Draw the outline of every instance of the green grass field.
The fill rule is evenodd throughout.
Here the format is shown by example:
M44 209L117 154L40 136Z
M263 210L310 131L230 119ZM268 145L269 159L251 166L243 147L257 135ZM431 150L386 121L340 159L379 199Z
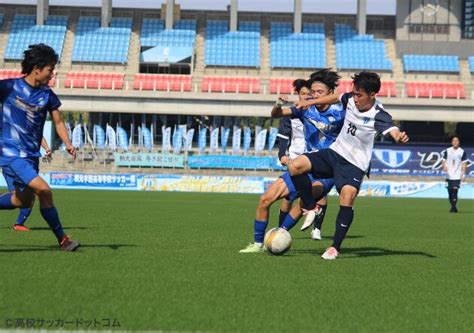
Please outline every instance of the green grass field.
M82 247L75 254L60 251L36 208L28 223L33 230L28 233L15 232L9 229L16 216L16 211L1 211L0 226L0 328L11 328L22 323L21 319L36 319L35 328L77 330L93 329L186 331L339 332L397 331L402 332L472 332L474 325L474 261L474 201L460 201L460 214L448 214L448 200L359 198L356 204L355 219L338 259L329 263L318 257L331 242L337 210L336 199L332 197L323 229L323 242L310 241L309 232L301 233L298 226L292 231L293 247L286 255L278 257L266 254L238 254L239 250L252 240L254 211L259 197L254 195L232 195L136 192L68 191L55 191L55 200L67 233L81 241ZM272 209L272 227L276 224L277 206ZM109 327L115 319L121 326Z

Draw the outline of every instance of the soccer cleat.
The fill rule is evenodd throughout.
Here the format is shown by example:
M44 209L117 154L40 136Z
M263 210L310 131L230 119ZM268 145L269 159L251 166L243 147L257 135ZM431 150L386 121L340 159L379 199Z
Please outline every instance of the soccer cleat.
M332 260L336 259L339 253L334 247L329 247L321 256L322 259L328 260Z
M303 215L305 215L305 219L302 226L300 230L303 231L307 229L313 224L315 217L322 213L322 210L320 206L318 205L316 205L314 209L308 210L303 209Z
M68 236L64 236L60 242L59 243L61 250L69 252L75 251L80 245L79 241L71 240Z
M323 239L321 237L321 230L317 228L314 228L311 232L311 239L315 240L319 240Z
M457 213L458 211L456 207L452 207L450 210L450 213Z
M12 227L12 230L20 231L25 232L29 231L30 229L27 227L23 225L18 224L14 224Z
M251 243L245 248L239 251L239 253L260 253L265 251L263 245L258 243Z

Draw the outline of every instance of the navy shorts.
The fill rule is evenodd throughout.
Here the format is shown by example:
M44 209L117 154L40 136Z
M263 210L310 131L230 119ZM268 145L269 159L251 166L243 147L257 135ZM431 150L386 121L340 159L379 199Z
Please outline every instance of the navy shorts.
M295 187L291 180L291 176L290 176L289 172L285 172L280 178L282 178L286 185L289 191L289 194L287 198L289 201L293 201L299 197L299 194L295 188ZM326 196L334 186L334 182L333 179L314 179L311 174L307 174L310 179L312 184L316 182L320 182L322 184L323 188L323 196Z
M23 191L30 182L39 175L39 158L13 158L6 163L7 164L2 165L2 169L3 175L6 181L9 191L14 191L17 186L20 191Z
M355 187L359 191L365 172L349 162L336 152L329 148L327 149L323 149L316 152L303 154L308 157L312 165L311 172L314 178L318 179L323 178L333 178L337 190L339 194L343 186L348 185Z
M446 187L449 189L459 189L461 184L461 180L448 180L448 179L446 180L447 184Z

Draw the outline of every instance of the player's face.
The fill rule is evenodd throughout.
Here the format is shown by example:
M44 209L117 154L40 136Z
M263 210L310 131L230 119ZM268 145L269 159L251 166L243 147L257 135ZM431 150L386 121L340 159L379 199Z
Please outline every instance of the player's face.
M458 138L456 137L455 136L452 140L452 145L454 148L458 148L460 146L460 142Z
M325 84L321 82L313 82L311 86L311 96L316 99L322 97L329 95L332 91ZM329 105L320 106L322 105L317 105L318 109L322 110L321 108L325 109L329 108Z
M52 65L48 65L41 69L37 67L33 68L36 76L36 80L42 84L48 84L48 83L54 75L55 66L54 64Z
M300 101L305 100L310 96L310 90L306 87L302 87L299 92L299 99Z
M354 102L358 110L362 111L366 111L370 109L373 106L375 98L376 93L371 93L369 94L363 90L355 86L353 86L352 93L352 97L353 95Z

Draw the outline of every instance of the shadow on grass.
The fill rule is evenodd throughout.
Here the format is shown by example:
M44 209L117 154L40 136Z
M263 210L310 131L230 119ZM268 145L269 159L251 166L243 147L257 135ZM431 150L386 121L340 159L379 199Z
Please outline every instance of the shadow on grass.
M342 259L365 258L369 257L390 256L423 256L429 258L437 258L437 257L428 253L420 251L410 251L394 250L386 249L378 247L362 247L358 248L342 248L341 254L338 259ZM306 254L312 254L320 256L324 252L319 249L303 249L299 250L291 250L292 252Z
M28 252L51 251L57 251L59 250L58 246L52 246L54 245L46 246L24 245L16 245L0 244L0 253L13 253ZM82 244L77 251L78 252L85 248L105 248L113 250L118 250L123 247L137 247L137 245L131 244ZM1 248L3 247L8 247L5 249Z

